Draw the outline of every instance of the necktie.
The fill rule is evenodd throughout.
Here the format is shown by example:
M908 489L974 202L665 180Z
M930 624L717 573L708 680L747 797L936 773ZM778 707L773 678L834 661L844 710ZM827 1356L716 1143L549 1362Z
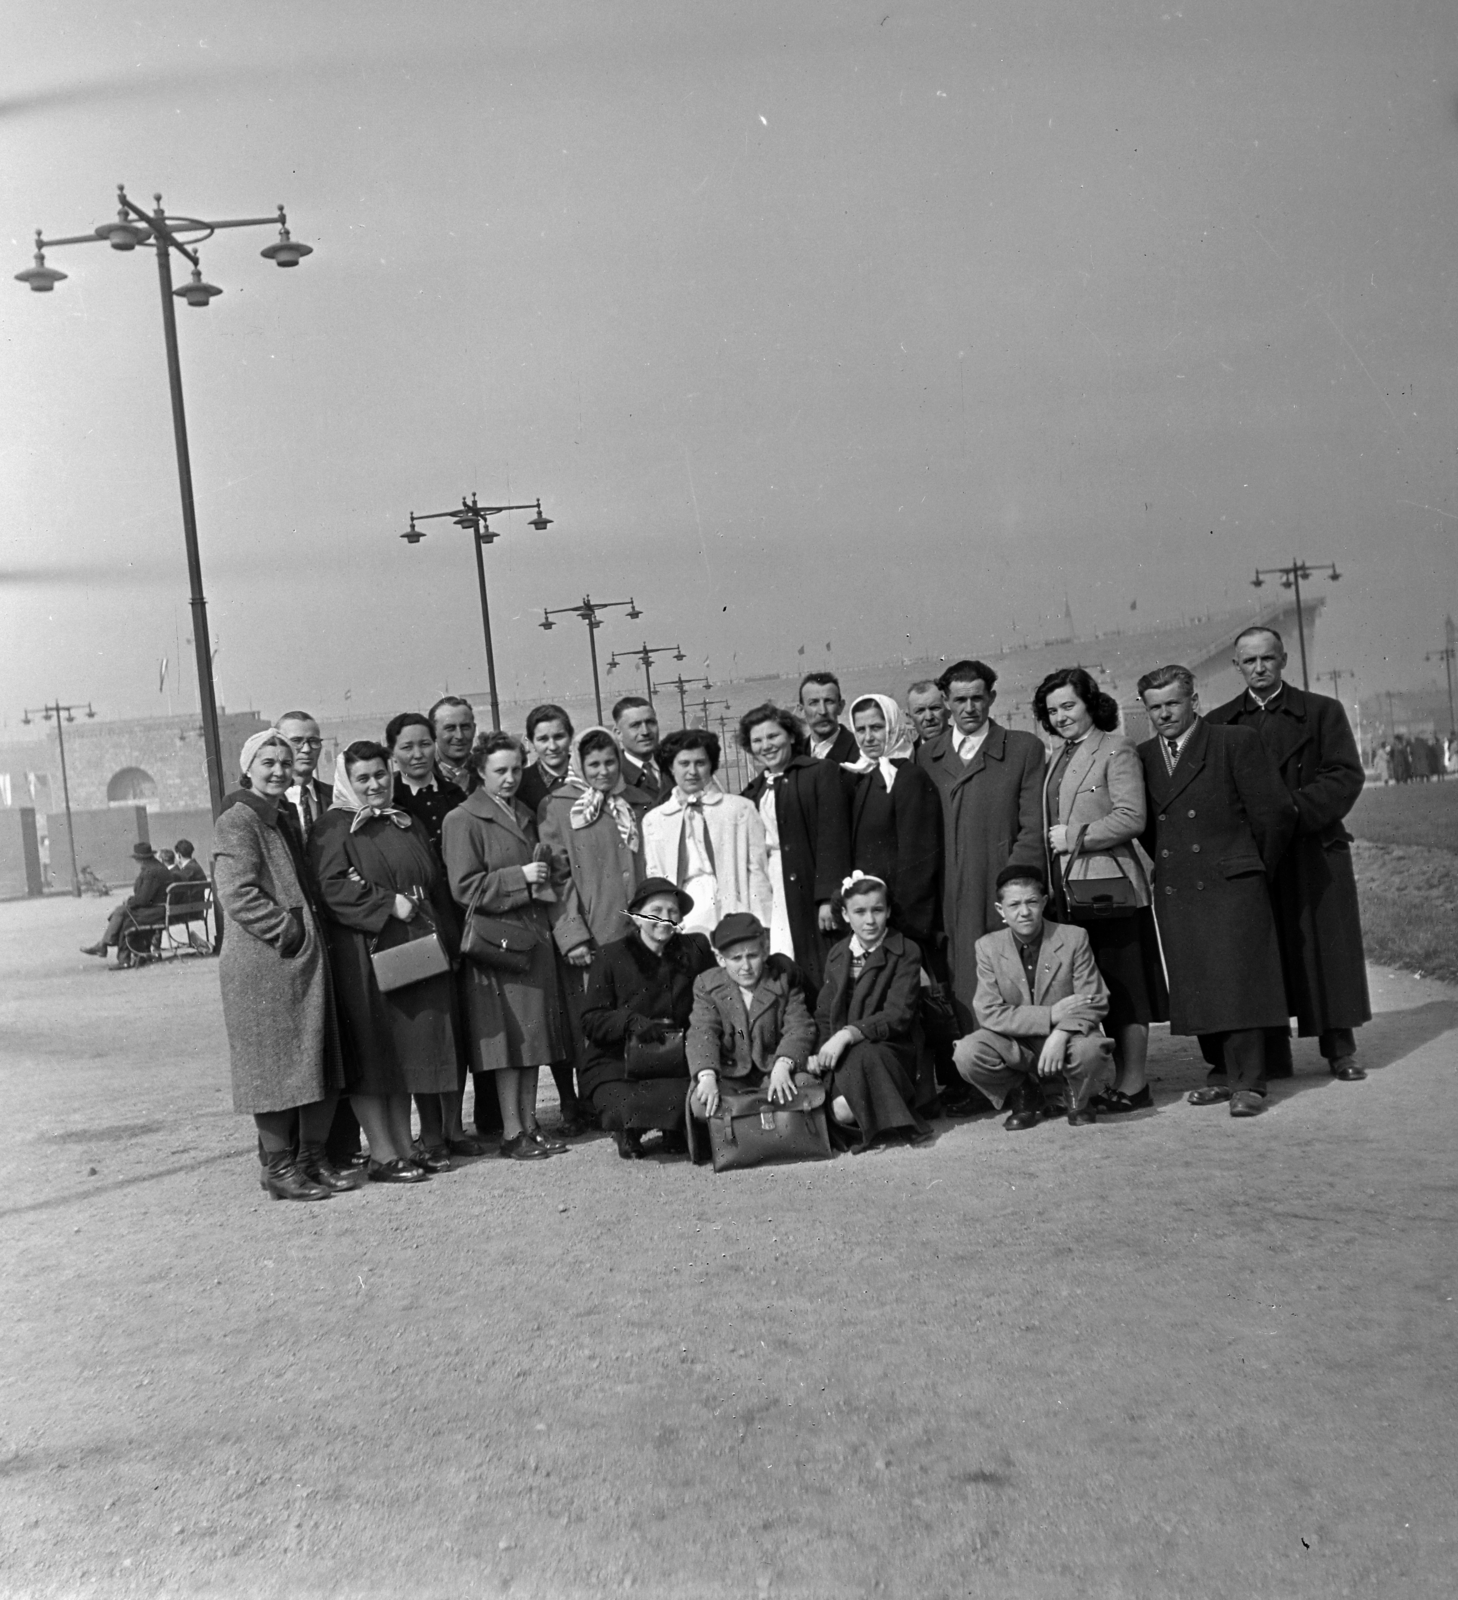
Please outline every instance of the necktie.
M300 785L300 808L303 825L303 832L306 840L311 832L315 819L313 800L311 792L311 784L305 783Z
M1166 737L1168 765L1172 768L1176 765L1179 754L1179 742L1178 737Z

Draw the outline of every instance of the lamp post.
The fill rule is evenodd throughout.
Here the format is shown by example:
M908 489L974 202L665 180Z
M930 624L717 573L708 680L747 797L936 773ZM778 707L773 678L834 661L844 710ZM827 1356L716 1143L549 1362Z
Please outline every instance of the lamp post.
M476 564L487 669L492 726L494 731L500 730L500 705L495 667L483 549L500 535L489 527L489 517L517 510L534 510L536 514L528 524L538 532L544 532L552 521L543 515L540 498L530 503L484 506L479 504L474 491L469 498L463 497L460 507L441 512L424 514L409 513L409 527L400 537L413 547L427 536L416 524L424 521L448 518L459 528L471 531Z
M1442 660L1446 668L1447 692L1450 716L1450 734L1458 729L1458 717L1455 718L1453 676L1453 667L1456 650L1450 634L1449 641L1442 649L1425 653L1425 661Z
M597 719L599 724L603 723L603 710L595 635L595 631L603 625L598 616L599 612L610 608L627 607L626 616L637 620L642 614L631 597L627 602L594 602L590 596L585 596L578 606L543 609L543 620L538 626L545 631L551 631L557 625L551 620L554 615L569 614L577 616L587 624Z
M645 641L640 649L622 653L614 652L610 658L607 667L609 673L614 672L624 661L635 660L641 664L644 673L647 698L652 703L654 694L652 675L652 664L654 655L672 652L672 659L681 662L687 660L680 645L655 647L648 647Z
M116 220L102 224L87 234L47 239L37 230L34 266L14 276L36 293L49 293L68 275L46 265L44 253L47 248L102 242L123 253L148 244L155 250L161 295L163 327L178 469L204 744L213 816L220 812L226 787L222 758L197 528L173 299L203 309L223 290L203 280L196 246L223 229L277 225L279 240L260 253L281 268L295 267L313 248L292 240L282 204L276 216L217 220L207 220L165 213L160 194L154 195L155 209L148 214L128 197L123 186L118 186L119 207ZM192 267L190 281L181 288L173 288L171 257L174 251Z
M1303 689L1309 690L1308 664L1303 615L1301 605L1301 582L1310 580L1314 572L1326 571L1331 582L1339 581L1341 576L1334 563L1320 563L1313 565L1294 559L1288 566L1265 569L1257 568L1252 583L1252 587L1262 587L1265 577L1276 576L1283 588L1294 589L1303 684Z
M67 832L72 874L73 894L78 899L82 894L75 848L62 723L74 721L74 712L82 708L78 705L65 705L55 702L38 709L26 708L22 717L23 724L30 725L33 715L39 715L48 723L54 715L56 721L65 813L67 820ZM91 720L96 715L89 701L85 708L86 717Z
M680 723L683 728L687 728L686 692L689 687L700 686L706 689L713 687L707 678L697 678L685 679L680 675L670 682L668 686L675 689L678 695L680 707Z
M1332 682L1333 690L1333 697L1339 700L1339 683L1342 678L1353 678L1354 674L1350 669L1335 668L1315 674L1320 679L1328 679Z
M710 708L717 708L720 713L717 719L723 756L733 767L737 786L741 774L737 750L727 738L725 713L730 709L731 702L727 700L710 700L706 696L696 703L702 718L702 725L707 731L710 727Z

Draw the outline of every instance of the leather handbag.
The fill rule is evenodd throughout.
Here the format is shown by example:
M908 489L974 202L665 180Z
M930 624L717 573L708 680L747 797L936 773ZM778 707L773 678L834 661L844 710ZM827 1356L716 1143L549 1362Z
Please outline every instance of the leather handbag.
M1062 891L1068 915L1074 921L1097 920L1134 914L1140 908L1137 889L1123 862L1115 855L1108 855L1104 858L1113 861L1118 870L1117 877L1077 877L1073 875L1075 864L1083 857L1083 841L1081 837L1062 872Z
M474 894L466 913L460 948L461 955L480 966L518 975L526 973L532 964L537 941L532 931L519 923L482 914L478 908L485 885Z
M686 1033L684 1029L665 1029L661 1040L648 1040L636 1035L629 1035L624 1054L626 1073L629 1082L683 1077L687 1075Z
M451 971L451 960L433 922L421 906L417 920L424 924L424 931L410 934L407 941L382 950L378 948L379 935L370 941L370 958L377 986L385 994Z
M797 1082L796 1096L786 1104L772 1103L763 1091L722 1093L718 1108L706 1122L713 1170L717 1172L763 1165L832 1158L825 1108L825 1088L819 1081ZM698 1160L695 1147L696 1121L690 1106L686 1118L691 1159Z

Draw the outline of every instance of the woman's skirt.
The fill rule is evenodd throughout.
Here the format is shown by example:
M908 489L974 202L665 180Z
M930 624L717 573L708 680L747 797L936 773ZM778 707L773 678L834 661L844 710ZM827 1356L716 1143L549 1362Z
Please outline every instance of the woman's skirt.
M455 983L448 973L382 995L390 1050L375 1049L358 1055L345 1051L346 1086L350 1093L380 1097L408 1094L448 1093L464 1086L464 1073L457 1040Z
M1109 990L1110 1006L1103 1026L1112 1037L1124 1026L1169 1020L1169 998L1152 909L1144 907L1131 915L1094 919L1080 924L1087 931L1095 961Z
M613 1135L624 1131L673 1130L682 1124L689 1083L686 1077L633 1082L611 1081L597 1086L592 1095L593 1108L600 1116L603 1129Z
M827 1107L839 1096L845 1097L858 1126L854 1129L847 1128L828 1115L832 1140L859 1153L887 1135L898 1132L909 1137L923 1137L931 1130L911 1107L915 1099L914 1074L910 1064L911 1049L863 1041L851 1045L825 1080Z

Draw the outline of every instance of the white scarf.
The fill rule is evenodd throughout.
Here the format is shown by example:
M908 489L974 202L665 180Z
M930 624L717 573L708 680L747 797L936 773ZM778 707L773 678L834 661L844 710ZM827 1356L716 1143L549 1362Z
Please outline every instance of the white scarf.
M873 704L880 708L886 724L885 752L880 758L874 759L863 753L855 763L842 763L844 770L859 773L880 769L888 794L893 788L898 770L894 763L898 759L909 759L914 751L915 738L913 729L898 703L891 697L876 693L857 696L849 708L853 724L856 709L862 705Z

